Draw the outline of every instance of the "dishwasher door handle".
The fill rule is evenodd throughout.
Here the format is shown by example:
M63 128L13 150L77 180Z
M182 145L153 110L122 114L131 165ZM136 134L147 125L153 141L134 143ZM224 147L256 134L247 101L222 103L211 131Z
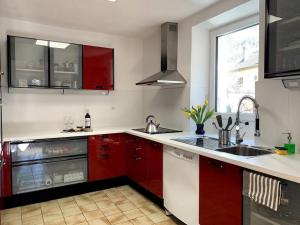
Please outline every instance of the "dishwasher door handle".
M166 152L167 153L172 156L176 158L184 160L191 161L194 159L195 154L193 153L184 153L177 151L179 150L173 149L175 150L165 150Z

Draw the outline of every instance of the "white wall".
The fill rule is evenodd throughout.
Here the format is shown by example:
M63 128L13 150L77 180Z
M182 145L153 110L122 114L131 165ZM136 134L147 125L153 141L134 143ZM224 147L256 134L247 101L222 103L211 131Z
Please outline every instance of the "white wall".
M40 38L61 41L111 47L115 49L115 91L112 91L108 96L87 92L80 94L73 93L63 95L58 91L54 94L49 91L41 91L37 94L31 90L30 93L8 93L6 88L3 95L4 107L3 117L4 127L4 133L32 131L51 130L60 130L64 127L63 122L64 116L71 116L75 119L75 124L82 125L85 112L85 109L89 109L92 117L93 128L109 126L124 126L142 123L142 99L142 88L135 85L136 82L142 79L143 69L143 48L142 41L138 39L130 38L70 29L61 28L16 20L0 18L0 47L3 58L2 65L6 73L6 36L7 34ZM7 85L6 77L2 84Z
M222 1L179 22L178 47L178 69L188 82L185 88L162 88L144 87L144 116L151 113L156 115L163 124L172 127L186 130L195 129L190 127L190 121L186 119L180 109L190 105L191 76L192 72L199 73L195 68L192 70L192 28L197 25L208 20L209 19L247 1L248 0L225 0L227 1ZM144 51L144 78L159 71L160 69L160 32L157 32L143 41ZM194 90L201 87L200 91L204 94L199 95L199 99L193 99L193 101L201 102L208 94L208 90L206 86L199 81L199 86L194 86ZM204 71L200 76L204 76L206 71Z

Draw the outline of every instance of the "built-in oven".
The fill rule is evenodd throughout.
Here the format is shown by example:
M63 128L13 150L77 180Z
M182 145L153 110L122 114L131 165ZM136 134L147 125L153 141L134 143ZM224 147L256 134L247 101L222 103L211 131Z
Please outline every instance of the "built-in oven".
M56 139L42 140L12 143L10 147L12 168L12 194L18 194L52 188L73 184L81 183L87 181L87 138Z
M282 191L280 199L280 204L277 211L276 211L265 206L257 203L249 197L244 193L243 202L243 224L246 225L300 225L300 184L298 184L284 180L281 180L281 187Z

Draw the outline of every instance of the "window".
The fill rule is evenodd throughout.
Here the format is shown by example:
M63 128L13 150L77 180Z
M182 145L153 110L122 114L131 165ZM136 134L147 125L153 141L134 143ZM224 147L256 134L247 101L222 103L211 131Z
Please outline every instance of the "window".
M214 83L215 81L215 108L217 112L224 113L234 113L237 111L238 103L242 96L249 95L255 98L255 83L258 78L259 45L259 25L255 24L255 25L252 24L247 26L237 27L233 30L225 31L216 33L213 36L215 44ZM243 112L253 112L253 106L251 102L246 102L243 106Z

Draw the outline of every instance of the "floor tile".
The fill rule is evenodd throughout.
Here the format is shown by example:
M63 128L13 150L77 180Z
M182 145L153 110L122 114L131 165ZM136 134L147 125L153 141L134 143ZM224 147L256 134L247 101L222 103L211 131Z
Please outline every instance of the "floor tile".
M90 203L92 204L83 205L79 205L79 207L82 212L86 212L93 211L98 209L97 205L94 203Z
M91 225L111 225L107 219L103 217L95 220L89 221L88 220L88 224Z
M143 217L139 217L129 221L135 225L152 225L154 224L150 219L145 216Z
M94 220L105 216L104 215L100 210L93 210L95 211L85 212L83 213L87 221L89 221Z
M84 218L83 214L78 214L76 215L65 217L65 221L67 225L73 225L81 223L86 222L85 217Z
M115 204L110 200L105 200L97 202L96 203L96 204L99 208L100 209L102 210L103 209L115 206Z
M71 216L73 216L77 214L81 214L82 213L79 207L77 206L73 207L64 208L62 209L62 213L64 217Z
M126 217L130 219L134 219L136 218L146 216L138 209L134 209L132 210L123 212L126 216Z
M57 200L54 200L50 201L44 202L40 204L42 209L45 208L49 209L55 207L59 207L58 201Z
M150 205L146 205L140 208L139 209L146 215L147 215L159 212L161 211L158 207L153 205L154 204L148 204Z
M9 222L17 220L21 220L21 213L7 213L9 214L5 214L1 216L1 222Z
M116 225L134 225L130 222L128 221L123 223L119 223Z
M42 207L42 213L43 215L54 214L58 214L58 215L62 214L61 208L57 206L49 206L51 207L45 206L47 207Z
M43 225L44 223L42 215L37 215L39 216L35 216L24 218L22 220L22 225Z
M58 203L60 204L72 201L74 200L73 197L74 196L71 196L69 197L58 199Z
M26 210L26 212L23 212L23 209L22 212L22 219L34 216L42 215L42 213L41 208L37 208L35 209L34 208Z
M155 223L161 222L164 221L169 220L169 217L164 214L166 213L162 212L159 212L155 213L146 215Z
M13 208L7 209L1 211L1 215L9 214L14 213L21 213L21 207L17 207Z
M65 222L64 217L61 215L50 214L48 215L43 215L43 218L45 225L53 225L64 224Z
M113 207L104 208L106 209L101 209L101 210L105 216L109 216L114 214L121 213L121 211L115 206L111 206Z
M71 201L59 203L59 206L63 209L64 209L77 206L77 203L73 200Z
M118 213L120 214L114 214L110 216L108 216L106 217L110 223L114 225L115 224L122 223L120 222L125 222L129 220L123 213Z
M9 221L4 222L2 221L1 225L22 225L22 223L21 219L17 220Z
M128 211L134 209L136 209L136 207L133 203L129 202L125 202L124 204L124 202L121 204L116 204L119 209L124 212L124 211Z
M93 202L88 196L80 195L81 196L77 196L76 195L75 200L78 206L79 204L79 206L86 205L94 203Z

